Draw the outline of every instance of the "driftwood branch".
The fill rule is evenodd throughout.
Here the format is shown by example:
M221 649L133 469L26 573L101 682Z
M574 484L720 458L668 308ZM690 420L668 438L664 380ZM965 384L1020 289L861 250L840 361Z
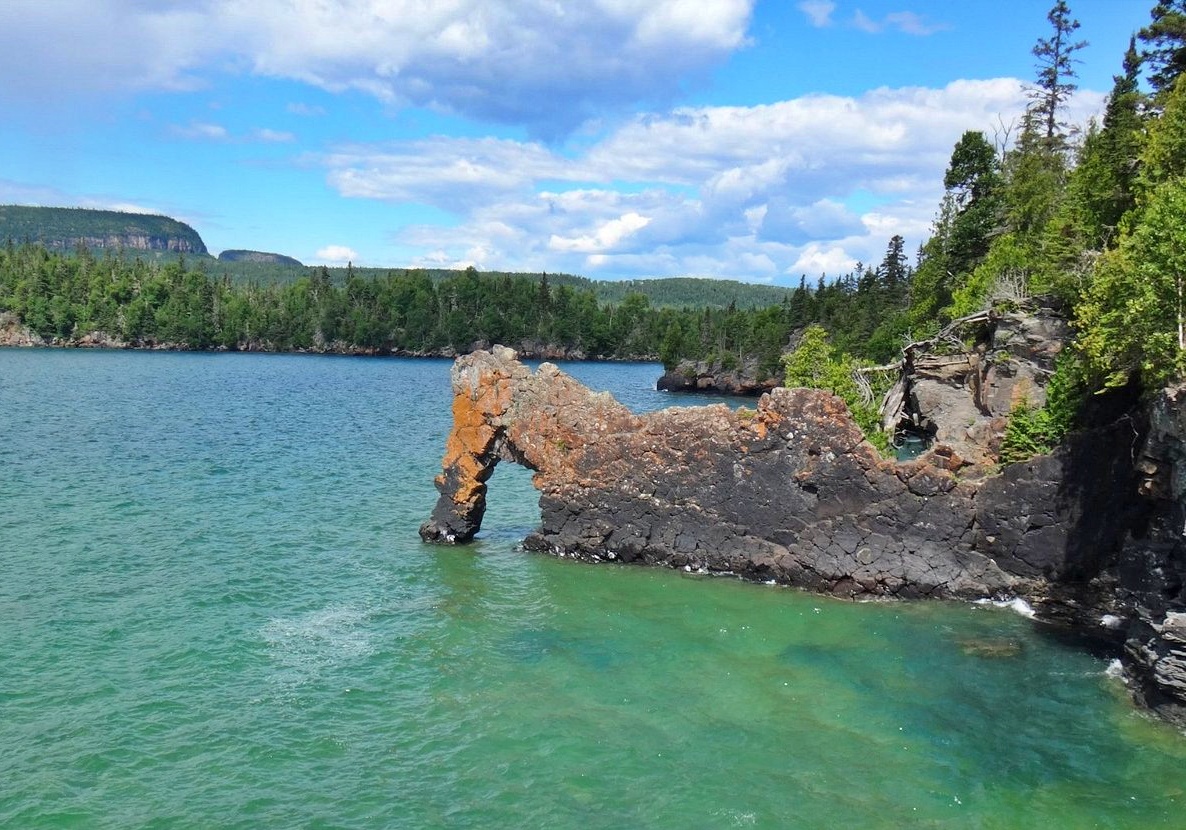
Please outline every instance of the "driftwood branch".
M991 309L987 309L954 320L948 324L933 337L907 344L903 349L903 354L908 357L920 351L928 351L941 344L952 346L964 351L963 341L958 335L966 328L973 325L991 322L998 314Z

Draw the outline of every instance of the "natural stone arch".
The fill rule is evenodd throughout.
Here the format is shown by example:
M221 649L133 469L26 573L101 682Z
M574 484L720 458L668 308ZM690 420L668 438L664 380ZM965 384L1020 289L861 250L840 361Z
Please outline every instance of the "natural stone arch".
M420 535L429 542L466 543L479 531L486 503L486 483L500 459L511 459L535 471L533 482L541 494L541 527L525 541L530 548L592 561L614 560L729 572L846 595L983 595L1016 588L1020 582L975 548L976 538L970 527L976 489L935 464L943 455L902 465L884 461L864 438L841 399L816 390L777 389L761 398L756 411L736 412L723 405L679 408L636 416L606 393L593 393L549 363L533 373L506 348L460 357L452 369L454 423L436 484L441 497Z

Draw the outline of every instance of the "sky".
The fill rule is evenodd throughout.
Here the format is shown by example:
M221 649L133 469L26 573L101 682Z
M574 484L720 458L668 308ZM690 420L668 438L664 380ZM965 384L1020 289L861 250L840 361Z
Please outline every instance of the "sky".
M1032 46L1051 32L1046 16L1054 0L53 0L5 0L0 23L0 203L111 208L170 215L193 225L212 252L242 248L282 253L312 264L564 272L602 280L695 275L789 286L882 260L890 236L901 234L912 251L925 240L942 192L942 177L953 146L965 130L981 130L995 143L1006 139L1025 106L1025 87L1035 75ZM1069 0L1084 46L1067 120L1080 125L1099 113L1131 34L1147 23L1153 0Z

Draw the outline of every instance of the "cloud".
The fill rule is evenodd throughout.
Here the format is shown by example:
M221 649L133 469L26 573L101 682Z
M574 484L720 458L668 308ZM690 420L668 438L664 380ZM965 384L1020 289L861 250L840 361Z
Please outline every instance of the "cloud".
M320 106L306 104L302 102L294 102L287 105L286 111L292 114L304 117L318 117L323 116L327 113L324 108Z
M329 264L338 264L356 261L359 257L358 253L350 247L339 245L328 245L319 249L314 255L316 260Z
M562 4L551 0L455 0L444 4L419 0L209 0L155 5L139 0L107 0L98 14L92 0L8 0L0 33L0 98L34 101L53 96L196 88L213 73L238 72L299 81L334 93L357 89L392 104L434 107L465 116L527 126L537 135L558 136L600 112L639 103L670 100L688 81L704 76L734 51L748 45L747 31L755 0L597 0ZM48 34L70 48L46 48Z
M213 123L192 121L186 125L170 125L169 132L174 136L182 139L194 141L275 143L290 143L295 141L295 136L292 132L274 130L266 128L255 128L240 136L233 135L225 126Z
M528 193L534 181L551 178L570 179L579 174L560 157L539 144L491 138L472 139L437 136L430 139L392 143L385 145L344 145L315 159L329 169L328 182L344 196L428 204L452 211L465 211L476 202L502 198L511 193Z
M296 137L293 133L286 131L278 131L266 128L254 128L249 135L250 140L265 143L289 143L294 142Z
M913 12L903 11L888 14L885 19L887 25L896 28L904 33L919 36L927 36L951 28L945 23L929 23L921 16Z
M832 24L831 14L836 10L836 3L829 0L803 0L797 4L797 8L806 15L811 25L818 28L826 27Z
M903 33L918 36L926 36L949 28L948 24L938 23L930 23L922 16L912 11L904 11L888 13L881 21L872 19L858 8L854 13L851 22L854 27L871 34L876 34L889 29L894 29Z
M858 262L845 249L837 245L829 245L821 243L811 243L803 248L798 257L787 271L807 276L829 275L834 277L852 270Z
M766 211L757 232L760 238L787 242L791 244L804 244L821 238L838 239L861 233L864 228L860 217L840 203L829 198L824 198L806 206L789 204L786 198L775 196L766 205Z
M76 207L152 215L166 215L195 226L200 225L200 216L190 215L176 206L152 206L130 201L125 197L70 192L51 186L35 185L8 179L0 179L0 203L50 207Z
M198 122L190 122L187 126L171 125L170 132L175 136L186 140L205 141L226 141L230 139L230 133L224 126L212 123Z
M510 270L558 270L608 276L697 275L797 281L799 274L839 273L858 261L878 263L890 236L901 233L912 249L924 240L942 192L942 177L955 143L966 129L983 129L991 138L999 117L1007 122L1022 111L1027 101L1020 80L957 81L940 88L880 88L855 97L815 95L751 107L683 107L658 115L638 116L577 151L564 152L536 142L489 138L447 138L339 146L309 161L325 168L328 183L343 196L427 205L454 214L455 224L412 225L392 230L416 265L447 262ZM1073 100L1069 119L1081 122L1103 102L1099 94L1082 93Z
M549 238L548 248L558 251L596 254L615 249L625 239L648 225L652 220L635 212L629 212L615 219L602 223L593 233L574 237L564 237L554 234Z

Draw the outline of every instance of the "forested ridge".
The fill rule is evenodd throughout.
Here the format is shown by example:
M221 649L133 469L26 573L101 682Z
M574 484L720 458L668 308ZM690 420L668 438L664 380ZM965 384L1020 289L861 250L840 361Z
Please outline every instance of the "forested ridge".
M205 244L195 230L186 224L170 217L121 211L58 207L40 207L16 205L0 205L0 240L39 243L51 249L70 251L80 246L93 248L139 247L129 243L136 238L149 244L138 246L160 251L180 251L200 255L206 254Z
M760 355L771 371L776 370L789 332L817 320L842 328L855 306L850 302L851 278L783 293L783 303L758 309L654 307L646 295L633 291L616 303L600 302L592 289L552 283L551 278L488 274L472 269L437 278L417 270L390 270L378 275L349 268L336 274L323 267L307 269L306 275L289 282L243 283L209 272L209 261L180 259L164 262L108 252L99 257L84 249L69 255L11 242L0 248L0 311L8 311L41 337L68 343L94 331L131 345L234 350L327 350L348 352L438 354L467 351L475 342L535 343L590 357L676 359L680 355L729 356Z

